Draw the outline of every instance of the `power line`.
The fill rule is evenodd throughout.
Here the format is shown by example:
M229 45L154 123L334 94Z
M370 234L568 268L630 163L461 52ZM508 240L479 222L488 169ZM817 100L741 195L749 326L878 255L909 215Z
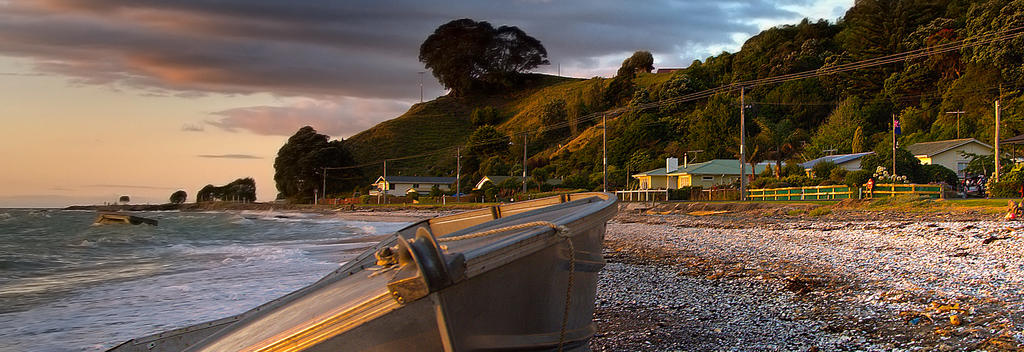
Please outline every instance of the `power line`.
M582 116L572 120L544 126L544 133L576 124L583 123L611 116L617 116L625 113L639 111L671 104L684 103L704 99L722 93L729 92L743 88L774 84L810 78L814 78L861 69L880 66L960 50L966 48L984 45L1002 41L1024 35L1024 26L1020 26L1009 29L929 47L922 48L884 56L799 72L738 82L658 101L612 109ZM386 160L401 160L415 158L452 150L457 146L450 146L433 151L405 157L379 160L358 165L338 168L356 168L379 164ZM436 114L430 116L452 116L445 114ZM532 133L528 131L522 131L518 133ZM477 144L484 145L494 142Z

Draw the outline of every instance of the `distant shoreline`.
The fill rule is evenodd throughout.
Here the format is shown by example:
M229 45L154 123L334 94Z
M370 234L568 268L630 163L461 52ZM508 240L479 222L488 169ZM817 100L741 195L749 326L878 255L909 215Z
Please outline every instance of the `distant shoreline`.
M384 222L411 222L483 207L488 204L426 205L393 204L384 206L378 205L322 205L300 204L266 203L202 202L203 203L165 204L96 205L76 205L63 208L63 210L93 211L100 212L123 212L168 211L197 212L208 211L224 212L245 211L255 211L305 213L334 216L351 221Z

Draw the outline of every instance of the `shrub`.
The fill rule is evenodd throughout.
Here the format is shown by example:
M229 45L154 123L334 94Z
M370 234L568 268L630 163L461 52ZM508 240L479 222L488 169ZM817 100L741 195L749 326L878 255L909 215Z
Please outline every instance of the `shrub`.
M1010 181L990 182L987 183L986 192L990 198L1013 198L1021 196L1020 191L1021 184L1016 182Z
M793 185L792 187L797 187L817 185L817 181L809 177L799 174L801 175L792 175L784 177L779 181Z
M931 164L929 165L922 165L922 170L926 178L926 181L930 183L944 183L948 185L955 186L958 182L958 178L956 172L938 164Z
M870 179L872 175L872 171L862 170L858 170L856 171L848 172L845 177L845 184L851 187L861 187Z
M410 191L406 193L406 197L411 200L415 201L419 199L419 195L417 191L415 190L410 190Z
M669 200L692 200L691 195L693 191L699 191L703 188L699 186L688 186L673 190L669 190Z
M369 195L362 195L360 196L359 197L359 203L362 204L368 204L376 197Z
M824 161L818 163L813 166L811 172L813 177L822 179L829 178L833 170L837 168L837 166L834 162L828 161Z
M845 168L837 167L832 169L829 175L829 179L837 184L841 184L845 182L845 178L848 172Z
M792 209L794 210L790 210L786 213L790 216L799 216L805 213L804 212L803 210L796 209Z
M783 177L794 176L802 176L806 177L806 173L805 169L798 164L794 163L786 163L781 172Z
M827 207L820 207L813 209L808 212L808 215L813 216L822 216L827 215L832 213L831 209Z
M474 109L471 115L471 121L475 126L492 125L498 125L501 121L501 117L498 111L492 107L488 106L486 107Z
M986 186L986 191L990 197L1001 198L1021 196L1020 191L1023 184L1024 186L1024 165L1016 165L1011 169L1000 176L1000 182L995 182L990 178Z

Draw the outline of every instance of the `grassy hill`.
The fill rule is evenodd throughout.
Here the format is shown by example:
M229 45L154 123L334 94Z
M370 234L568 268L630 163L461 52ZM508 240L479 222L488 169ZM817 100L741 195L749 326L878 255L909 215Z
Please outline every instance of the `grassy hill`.
M664 164L665 157L681 157L687 150L701 150L695 161L739 157L740 93L735 90L719 92L695 101L681 102L675 99L746 81L793 76L837 65L914 52L929 52L924 48L974 41L1001 32L1008 40L963 48L956 52L910 57L881 65L833 74L812 75L783 83L750 84L746 88L746 129L750 162L774 159L795 163L822 156L825 152L846 153L875 150L883 154L891 150L891 122L894 115L903 126L899 145L954 138L958 135L992 141L994 128L993 102L998 99L1003 107L1002 134L1010 137L1024 132L1024 57L1024 42L1017 2L994 0L858 0L840 22L808 21L767 29L747 40L740 51L705 58L675 72L611 78L576 79L532 74L524 85L509 93L445 98L414 105L409 111L346 140L358 164L428 154L389 163L388 174L433 176L454 175L455 157L449 147L463 145L476 128L471 117L475 109L491 107L501 116L493 125L513 139L509 149L499 155L472 156L463 174L490 172L510 174L522 169L522 132L528 132L528 169L547 177L562 177L573 187L594 189L601 179L601 130L595 127L597 113L610 110L625 111L608 120L608 155L610 187L620 186L628 178L624 170L647 170ZM799 185L823 182L800 175L798 171L789 182ZM969 118L959 122L946 111L966 111ZM363 170L368 178L379 175L381 166L375 165Z
M537 105L549 95L580 83L579 79L536 74L530 76L522 88L513 92L503 94L456 97L443 96L434 100L413 105L407 112L398 117L381 123L349 138L346 142L358 164L412 156L428 153L463 144L477 127L472 124L470 116L475 108L492 107L508 120L497 126L501 131L518 132L525 126L537 126L532 123L523 124L513 120L530 114L523 111ZM454 150L420 157L389 162L389 174L450 176L455 170ZM367 176L380 174L382 165L366 167Z

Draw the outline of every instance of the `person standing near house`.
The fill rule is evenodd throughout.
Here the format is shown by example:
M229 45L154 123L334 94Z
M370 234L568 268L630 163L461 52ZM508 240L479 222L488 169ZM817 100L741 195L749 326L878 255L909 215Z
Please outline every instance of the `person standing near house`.
M869 196L869 198L873 198L873 190L875 183L873 178L869 178L865 186L866 186Z

